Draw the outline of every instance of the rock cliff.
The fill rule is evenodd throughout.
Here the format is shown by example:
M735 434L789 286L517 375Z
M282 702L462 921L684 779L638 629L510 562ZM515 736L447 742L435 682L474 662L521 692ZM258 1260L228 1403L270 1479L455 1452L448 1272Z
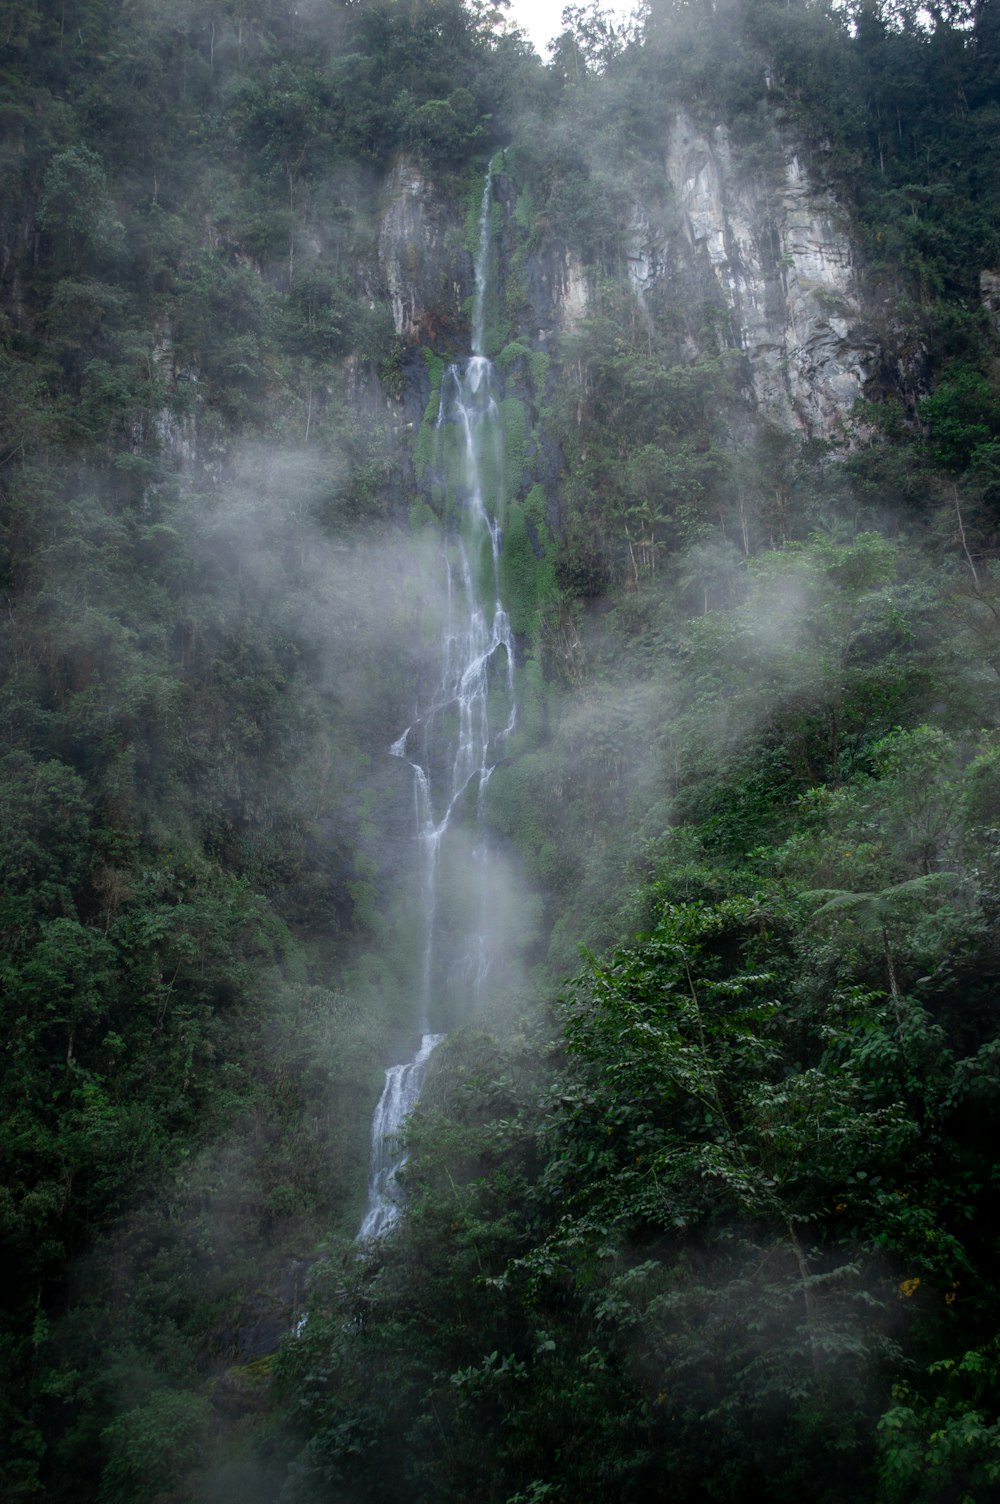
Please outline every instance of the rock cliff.
M683 112L677 115L668 147L667 172L679 220L674 236L657 238L655 225L638 212L629 263L637 296L642 300L658 266L669 266L671 258L712 279L731 317L731 328L746 357L757 411L782 427L828 437L862 391L870 354L857 330L860 310L856 267L857 255L834 196L814 183L797 153L786 146L768 170L751 173L739 167L723 126L706 135Z
M862 390L873 355L861 333L858 258L845 215L830 191L817 184L791 145L775 146L766 167L751 170L741 163L724 127L704 131L679 111L664 148L662 183L636 200L622 234L624 268L643 318L654 321L675 308L711 310L708 333L689 320L684 347L691 359L706 350L709 338L740 349L746 358L746 399L752 413L789 431L830 438ZM442 330L461 335L464 303L471 291L471 261L457 243L445 199L411 162L398 164L388 183L379 239L379 279L391 302L397 335L410 344L433 341ZM576 250L550 236L521 257L522 307L517 335L552 351L554 337L584 320L593 301L593 277ZM516 189L500 174L497 191L506 225L500 248L513 244ZM510 269L500 266L501 283Z
M414 162L405 159L396 164L387 181L378 241L378 277L371 287L372 294L388 297L396 333L406 344L435 342L441 335L457 334L463 319L463 304L471 289L472 261L461 242L461 221L454 206L422 172Z

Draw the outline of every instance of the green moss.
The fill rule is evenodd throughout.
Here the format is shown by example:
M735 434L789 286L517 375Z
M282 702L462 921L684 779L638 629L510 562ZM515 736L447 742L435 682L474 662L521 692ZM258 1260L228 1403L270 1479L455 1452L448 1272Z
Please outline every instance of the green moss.
M438 529L438 518L430 506L422 499L417 499L411 505L408 512L408 518L409 528L412 533L418 533L428 529Z
M481 209L483 189L483 175L479 172L470 172L466 197L464 228L464 238L465 248L471 256L475 257L478 251L479 231L479 220Z
M452 422L437 426L439 399L433 396L425 413L418 442L416 466L419 477L424 479L428 466L432 465L434 482L431 506L425 508L447 525L463 527L463 513L461 502L466 480L465 468L466 460L464 436L459 425Z
M531 353L529 364L534 400L537 408L541 408L546 398L550 358L548 354L542 351L536 351Z
M445 424L438 434L438 456L444 487L445 518L448 523L461 527L465 516L462 504L467 476L464 436L457 424Z
M519 636L529 635L534 625L537 590L536 581L538 563L533 551L522 507L516 503L508 508L505 522L500 567L500 591L508 612L513 630Z
M526 861L529 871L537 870L539 855L550 839L539 814L545 807L544 797L540 797L545 776L544 762L537 754L527 756L514 763L498 768L491 778L487 793L487 816L491 826L514 842Z
M269 1354L242 1365L236 1365L229 1369L228 1373L237 1377L243 1382L263 1383L269 1380L275 1354Z
M541 664L535 651L530 649L515 671L515 692L518 708L517 728L509 747L512 756L517 757L538 748L545 739L548 729L550 689L545 680Z
M506 512L500 566L500 589L515 633L534 643L539 639L544 611L557 602L559 595L555 577L551 543L545 523L545 499L543 487L535 485L523 503L511 503Z
M514 252L505 286L503 311L505 324L509 330L514 331L521 321L521 316L527 305L526 280L525 276L527 256L526 247L520 246Z
M543 551L547 552L551 551L552 543L546 520L546 499L544 489L539 483L532 487L524 501L524 508L526 516L530 519L537 533L539 544Z
M507 371L521 359L532 359L532 352L529 345L519 338L506 345L496 357L495 365L502 371Z
M431 383L431 394L422 421L415 448L414 463L418 478L422 478L427 465L434 453L435 427L440 406L440 389L447 363L444 359L426 347L422 347L422 355L427 365Z
M365 928L372 926L377 919L377 896L371 883L364 881L351 881L345 884L353 905L353 921L355 925Z
M538 219L535 209L533 197L529 189L518 183L518 193L516 199L514 213L514 221L523 238L532 246L536 243L538 236Z
M447 367L448 362L442 357L429 348L425 346L421 348L421 354L428 368L431 380L433 392L439 392L442 378L444 371Z
M526 417L523 403L518 398L506 397L499 403L504 447L504 478L503 493L506 498L512 499L517 496L523 484L526 461L527 437Z

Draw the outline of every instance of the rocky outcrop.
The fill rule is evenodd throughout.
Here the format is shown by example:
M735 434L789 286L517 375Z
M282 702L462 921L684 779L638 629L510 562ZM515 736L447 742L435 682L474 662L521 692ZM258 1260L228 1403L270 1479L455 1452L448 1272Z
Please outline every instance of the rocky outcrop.
M639 301L647 299L649 285L673 258L688 261L704 281L710 277L731 317L731 329L746 355L754 399L760 412L784 427L824 436L831 434L862 391L870 354L858 333L859 308L855 251L834 197L812 181L798 154L786 148L771 169L750 174L739 169L723 126L705 134L683 113L677 114L667 152L667 172L677 217L674 237L636 236L628 264Z
M531 309L531 336L543 347L554 333L571 331L579 326L588 313L592 297L592 279L578 257L565 247L551 249L548 255L532 257L528 267L528 296Z
M406 345L429 344L436 347L468 349L468 308L474 289L473 258L458 236L459 212L411 160L403 159L391 172L384 188L384 207L379 228L377 273L367 286L371 296L388 300L396 333ZM556 333L575 328L588 312L592 294L592 276L576 254L567 246L550 241L534 249L520 267L525 308L520 333L543 348ZM502 170L494 178L493 195L501 205L504 227L499 236L497 262L491 270L500 303L505 301L519 234L514 225L517 189Z
M863 389L874 354L861 334L856 252L833 194L815 185L798 154L789 148L779 149L766 169L749 172L740 166L724 126L705 132L679 111L666 144L664 177L659 190L634 203L624 236L624 266L641 313L651 324L662 318L686 331L682 350L690 359L705 350L708 341L739 348L746 356L747 396L756 414L786 429L814 436L831 436ZM550 316L557 327L571 327L581 319L588 289L584 275L566 257L562 289L553 287L561 306Z
M750 170L739 158L724 127L705 130L679 110L665 145L663 178L635 202L623 236L623 262L642 318L681 331L680 359L723 346L743 351L747 400L752 413L787 430L819 437L832 437L864 387L875 356L862 334L856 249L834 195L814 180L798 152L775 136L767 163ZM468 339L465 309L472 290L472 259L460 242L457 213L414 163L402 160L389 176L379 237L378 294L389 299L396 333L408 346L461 347ZM593 305L594 276L570 247L544 237L517 261L516 294L521 310L516 333L537 347L554 349L554 336L578 327ZM518 244L516 217L517 188L501 170L494 177L494 195L502 210L496 277L501 304L513 306L508 291Z
M463 301L472 293L472 258L460 241L461 218L452 205L408 158L396 164L385 185L385 205L378 238L378 268L380 284L371 290L388 298L396 333L406 344L446 342L461 335Z

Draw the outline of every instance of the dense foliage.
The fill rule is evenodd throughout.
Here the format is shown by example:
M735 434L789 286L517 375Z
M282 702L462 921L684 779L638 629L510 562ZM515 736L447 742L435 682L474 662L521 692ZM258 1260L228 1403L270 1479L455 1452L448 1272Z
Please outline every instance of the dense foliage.
M488 1501L705 1499L988 1500L1000 1479L995 1221L1000 959L1000 387L998 383L1000 34L992 0L924 12L908 5L654 4L631 26L576 8L546 67L490 7L445 0L178 0L178 4L9 0L0 23L0 635L0 980L2 987L0 1490L10 1500ZM507 383L503 587L520 644L521 733L489 787L489 818L527 886L524 981L441 1050L414 1127L405 1224L359 1262L353 1242L380 1069L408 1028L407 790L376 755L405 722L436 612L422 565L438 534L420 416L462 331L443 322L419 355L398 340L376 276L381 184L403 156L474 217L489 157L509 213L497 235L488 342ZM878 359L849 431L819 442L754 419L735 330L717 306L675 299L640 312L629 286L622 230L635 197L660 191L660 143L680 105L709 126L725 121L743 171L766 178L791 141L845 207L865 254L865 334ZM584 318L542 354L524 334L535 258L567 245L596 290ZM309 1275L309 1325L281 1345Z
M948 706L954 730L916 721L923 694L941 692L940 645L909 629L915 602L929 600L919 559L871 534L848 546L813 545L761 559L757 599L673 628L673 682L652 682L657 715L671 723L669 766L688 769L675 795L688 817L635 850L610 918L584 880L593 923L641 934L589 964L568 988L547 1037L536 1025L526 1042L460 1041L414 1132L413 1195L404 1232L358 1266L336 1248L315 1280L317 1324L281 1360L282 1386L310 1443L295 1465L290 1497L459 1498L694 1498L921 1498L989 1497L997 1475L994 1342L996 1044L997 740L957 729L966 708L998 703L975 669ZM804 575L816 592L813 614L795 609L803 644L776 637L762 601L801 588ZM860 653L824 685L813 634L833 619ZM891 591L901 647L887 659L862 653L866 632L881 633ZM566 813L566 825L597 829L593 781ZM647 767L632 792L648 812L657 777ZM619 683L623 654L646 652L632 632L615 655ZM607 800L624 820L628 797L613 788ZM638 771L603 767L613 786ZM608 879L609 851L588 858Z

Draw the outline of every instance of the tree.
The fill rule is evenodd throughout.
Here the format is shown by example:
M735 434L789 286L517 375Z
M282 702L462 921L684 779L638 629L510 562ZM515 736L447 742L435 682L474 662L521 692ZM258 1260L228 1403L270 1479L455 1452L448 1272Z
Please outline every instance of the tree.
M903 1030L903 1002L890 940L890 925L908 910L926 903L936 894L955 885L957 874L936 872L910 879L875 892L859 893L838 890L818 889L804 896L823 900L815 915L816 920L834 915L848 917L861 935L877 934L881 939L891 996L901 1037Z
M110 199L103 164L95 151L82 143L65 148L53 157L45 173L37 215L38 223L51 237L58 265L95 267L115 259L123 230Z

